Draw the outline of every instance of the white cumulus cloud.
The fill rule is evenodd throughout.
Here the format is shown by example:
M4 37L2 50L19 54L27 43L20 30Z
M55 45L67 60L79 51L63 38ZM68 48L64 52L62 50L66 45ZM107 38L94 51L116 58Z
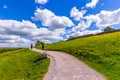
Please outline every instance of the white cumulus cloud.
M27 39L23 38L19 37L21 36L11 35L1 35L0 33L0 47L29 47L31 41ZM19 45L18 46L18 44L19 44Z
M35 12L35 14L34 12L35 16L31 18L34 20L42 21L41 22L43 26L45 26L50 27L48 28L52 30L59 29L67 27L70 27L74 25L73 23L68 17L64 16L58 16L56 15L51 11L47 9L42 9L38 8Z
M92 8L96 7L96 4L100 1L98 0L92 0L90 3L86 4L86 7L90 8L88 7Z
M35 0L35 3L42 4L44 5L45 4L49 1L47 0Z
M93 15L84 16L78 23L77 25L72 28L73 33L74 32L84 30L90 27L92 26L90 25L94 22L96 25L96 27L100 28L98 29L103 29L108 26L112 26L118 24L120 24L120 9L116 9L118 10L110 11L106 11L104 10L97 14Z
M76 7L74 7L71 9L70 16L75 18L73 19L77 21L80 20L82 17L83 19L84 14L88 11L86 10L79 11Z
M89 20L86 21L83 20L79 22L77 26L73 27L72 30L74 32L87 29L88 28L89 28L92 22L93 21Z
M95 15L93 15L85 16L84 19L88 20L92 20L90 21L95 22L97 27L102 28L106 27L107 26L111 26L116 24L120 24L120 9L116 9L118 10L110 11L106 11L104 10L99 13Z
M116 24L120 24L120 7L119 9L112 11L104 11L104 10L99 13L100 14L95 15L99 17L100 18L96 21L96 25L99 27L103 27L106 26L104 27L109 26Z
M35 24L30 22L31 21L27 21L23 20L22 22L14 20L0 20L0 34L6 34L13 35L26 36L31 35L34 30L37 29L36 25Z
M61 37L62 32L64 32L64 30L63 29L59 29L54 31L51 31L45 28L41 28L38 30L38 34L32 37L33 40L37 40L48 41L50 42L50 40L59 40L57 41L62 40L64 39Z

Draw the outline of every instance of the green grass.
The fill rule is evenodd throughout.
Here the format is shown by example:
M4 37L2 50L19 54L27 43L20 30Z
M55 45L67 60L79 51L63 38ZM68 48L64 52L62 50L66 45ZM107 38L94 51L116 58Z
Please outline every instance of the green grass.
M20 48L0 48L0 54L8 51L18 50Z
M95 69L102 74L108 78L108 80L120 80L120 32L113 32L115 33L111 33L100 35L92 36L90 37L80 38L73 40L69 41L61 42L50 44L45 45L45 48L49 50L53 50L66 52L74 56L83 61L91 67ZM41 48L41 46L37 46L37 48Z
M47 72L49 63L49 59L47 58L42 60L35 63L34 61L41 55L37 53L29 50L30 49L21 49L13 51L5 52L2 54L0 54L0 80L42 80L43 77L46 72Z

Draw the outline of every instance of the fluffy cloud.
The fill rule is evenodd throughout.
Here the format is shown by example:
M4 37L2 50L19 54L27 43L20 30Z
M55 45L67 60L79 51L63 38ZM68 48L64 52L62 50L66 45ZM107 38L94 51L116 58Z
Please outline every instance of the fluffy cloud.
M32 35L32 31L33 33L35 29L36 31L37 28L35 24L30 22L31 21L27 21L23 20L22 22L14 20L0 20L0 34L5 34L14 35L25 36Z
M20 36L10 35L12 36L8 35L1 35L0 33L0 40L12 40L20 38L18 37Z
M116 24L120 24L120 9L116 9L118 10L110 11L101 11L100 14L95 15L98 17L100 18L96 21L96 25L99 27L108 26Z
M35 0L35 3L42 4L44 5L45 4L49 1L47 0Z
M88 11L84 10L80 11L75 7L74 7L71 9L70 16L75 18L73 19L77 21L79 20L84 17L82 16Z
M99 13L95 15L91 15L85 16L79 21L78 25L72 28L73 33L74 32L82 30L84 30L90 27L93 22L95 23L98 28L102 29L108 26L111 26L116 24L120 24L120 9L116 9L118 10L110 11L106 11L104 10Z
M1 35L0 33L0 47L29 47L31 41L27 39L23 38L19 37L21 36L11 35ZM19 45L18 46L18 44L19 44Z
M98 0L92 0L90 3L86 4L86 8L87 7L93 8L97 6L95 5L100 1Z
M16 47L21 48L19 47L24 48L22 47L26 48L30 47L30 44L26 43L0 43L0 47Z
M61 36L62 32L64 32L64 30L63 29L59 29L54 31L51 31L45 28L40 28L38 34L37 35L32 37L33 40L40 40L50 42L50 40L55 40L60 41L58 40L63 40L63 38Z
M91 15L84 17L84 19L88 20L92 20L90 21L95 22L97 27L102 28L106 27L107 26L111 26L116 24L120 24L120 9L116 9L118 10L110 11L106 11L104 10L100 12L100 13L95 15Z
M27 39L23 38L20 37L23 36L31 36L36 32L33 32L37 30L37 28L35 24L30 22L31 21L26 21L24 20L20 22L21 21L11 20L0 20L0 47L29 47L31 41Z
M88 19L87 21L83 21L83 20L79 22L77 26L73 27L72 30L74 32L87 29L88 28L89 28L92 22L92 21Z
M50 30L54 30L63 28L68 27L70 27L74 25L72 21L67 17L63 16L58 16L56 15L51 11L47 9L42 9L38 8L35 12L35 14L34 12L35 16L31 18L34 20L42 21L41 22L43 26L45 26L49 27Z

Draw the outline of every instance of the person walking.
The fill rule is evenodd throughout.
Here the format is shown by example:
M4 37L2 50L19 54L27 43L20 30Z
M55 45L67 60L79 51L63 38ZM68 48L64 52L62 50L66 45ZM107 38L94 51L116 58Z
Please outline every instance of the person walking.
M41 42L42 48L43 51L44 49L44 44L45 43Z
M31 44L30 48L32 49L33 48L33 44Z

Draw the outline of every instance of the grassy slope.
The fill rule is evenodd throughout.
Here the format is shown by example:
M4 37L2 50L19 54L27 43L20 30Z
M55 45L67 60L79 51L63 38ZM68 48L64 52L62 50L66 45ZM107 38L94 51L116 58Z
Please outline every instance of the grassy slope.
M47 71L47 70L49 63L49 59L45 59L37 62L35 64L34 61L41 55L37 53L29 50L30 49L21 49L19 50L18 50L7 52L0 54L0 80L42 80L43 76Z
M16 50L20 49L18 48L0 48L0 54L6 52Z
M119 80L120 78L120 32L116 32L112 33L101 35L89 37L76 39L74 40L62 42L60 42L52 44L46 45L45 48L51 50L55 50L62 51L66 52L75 56L79 59L83 61L93 68L97 70L99 72L106 76L109 80ZM40 46L37 46L37 48L40 48Z

